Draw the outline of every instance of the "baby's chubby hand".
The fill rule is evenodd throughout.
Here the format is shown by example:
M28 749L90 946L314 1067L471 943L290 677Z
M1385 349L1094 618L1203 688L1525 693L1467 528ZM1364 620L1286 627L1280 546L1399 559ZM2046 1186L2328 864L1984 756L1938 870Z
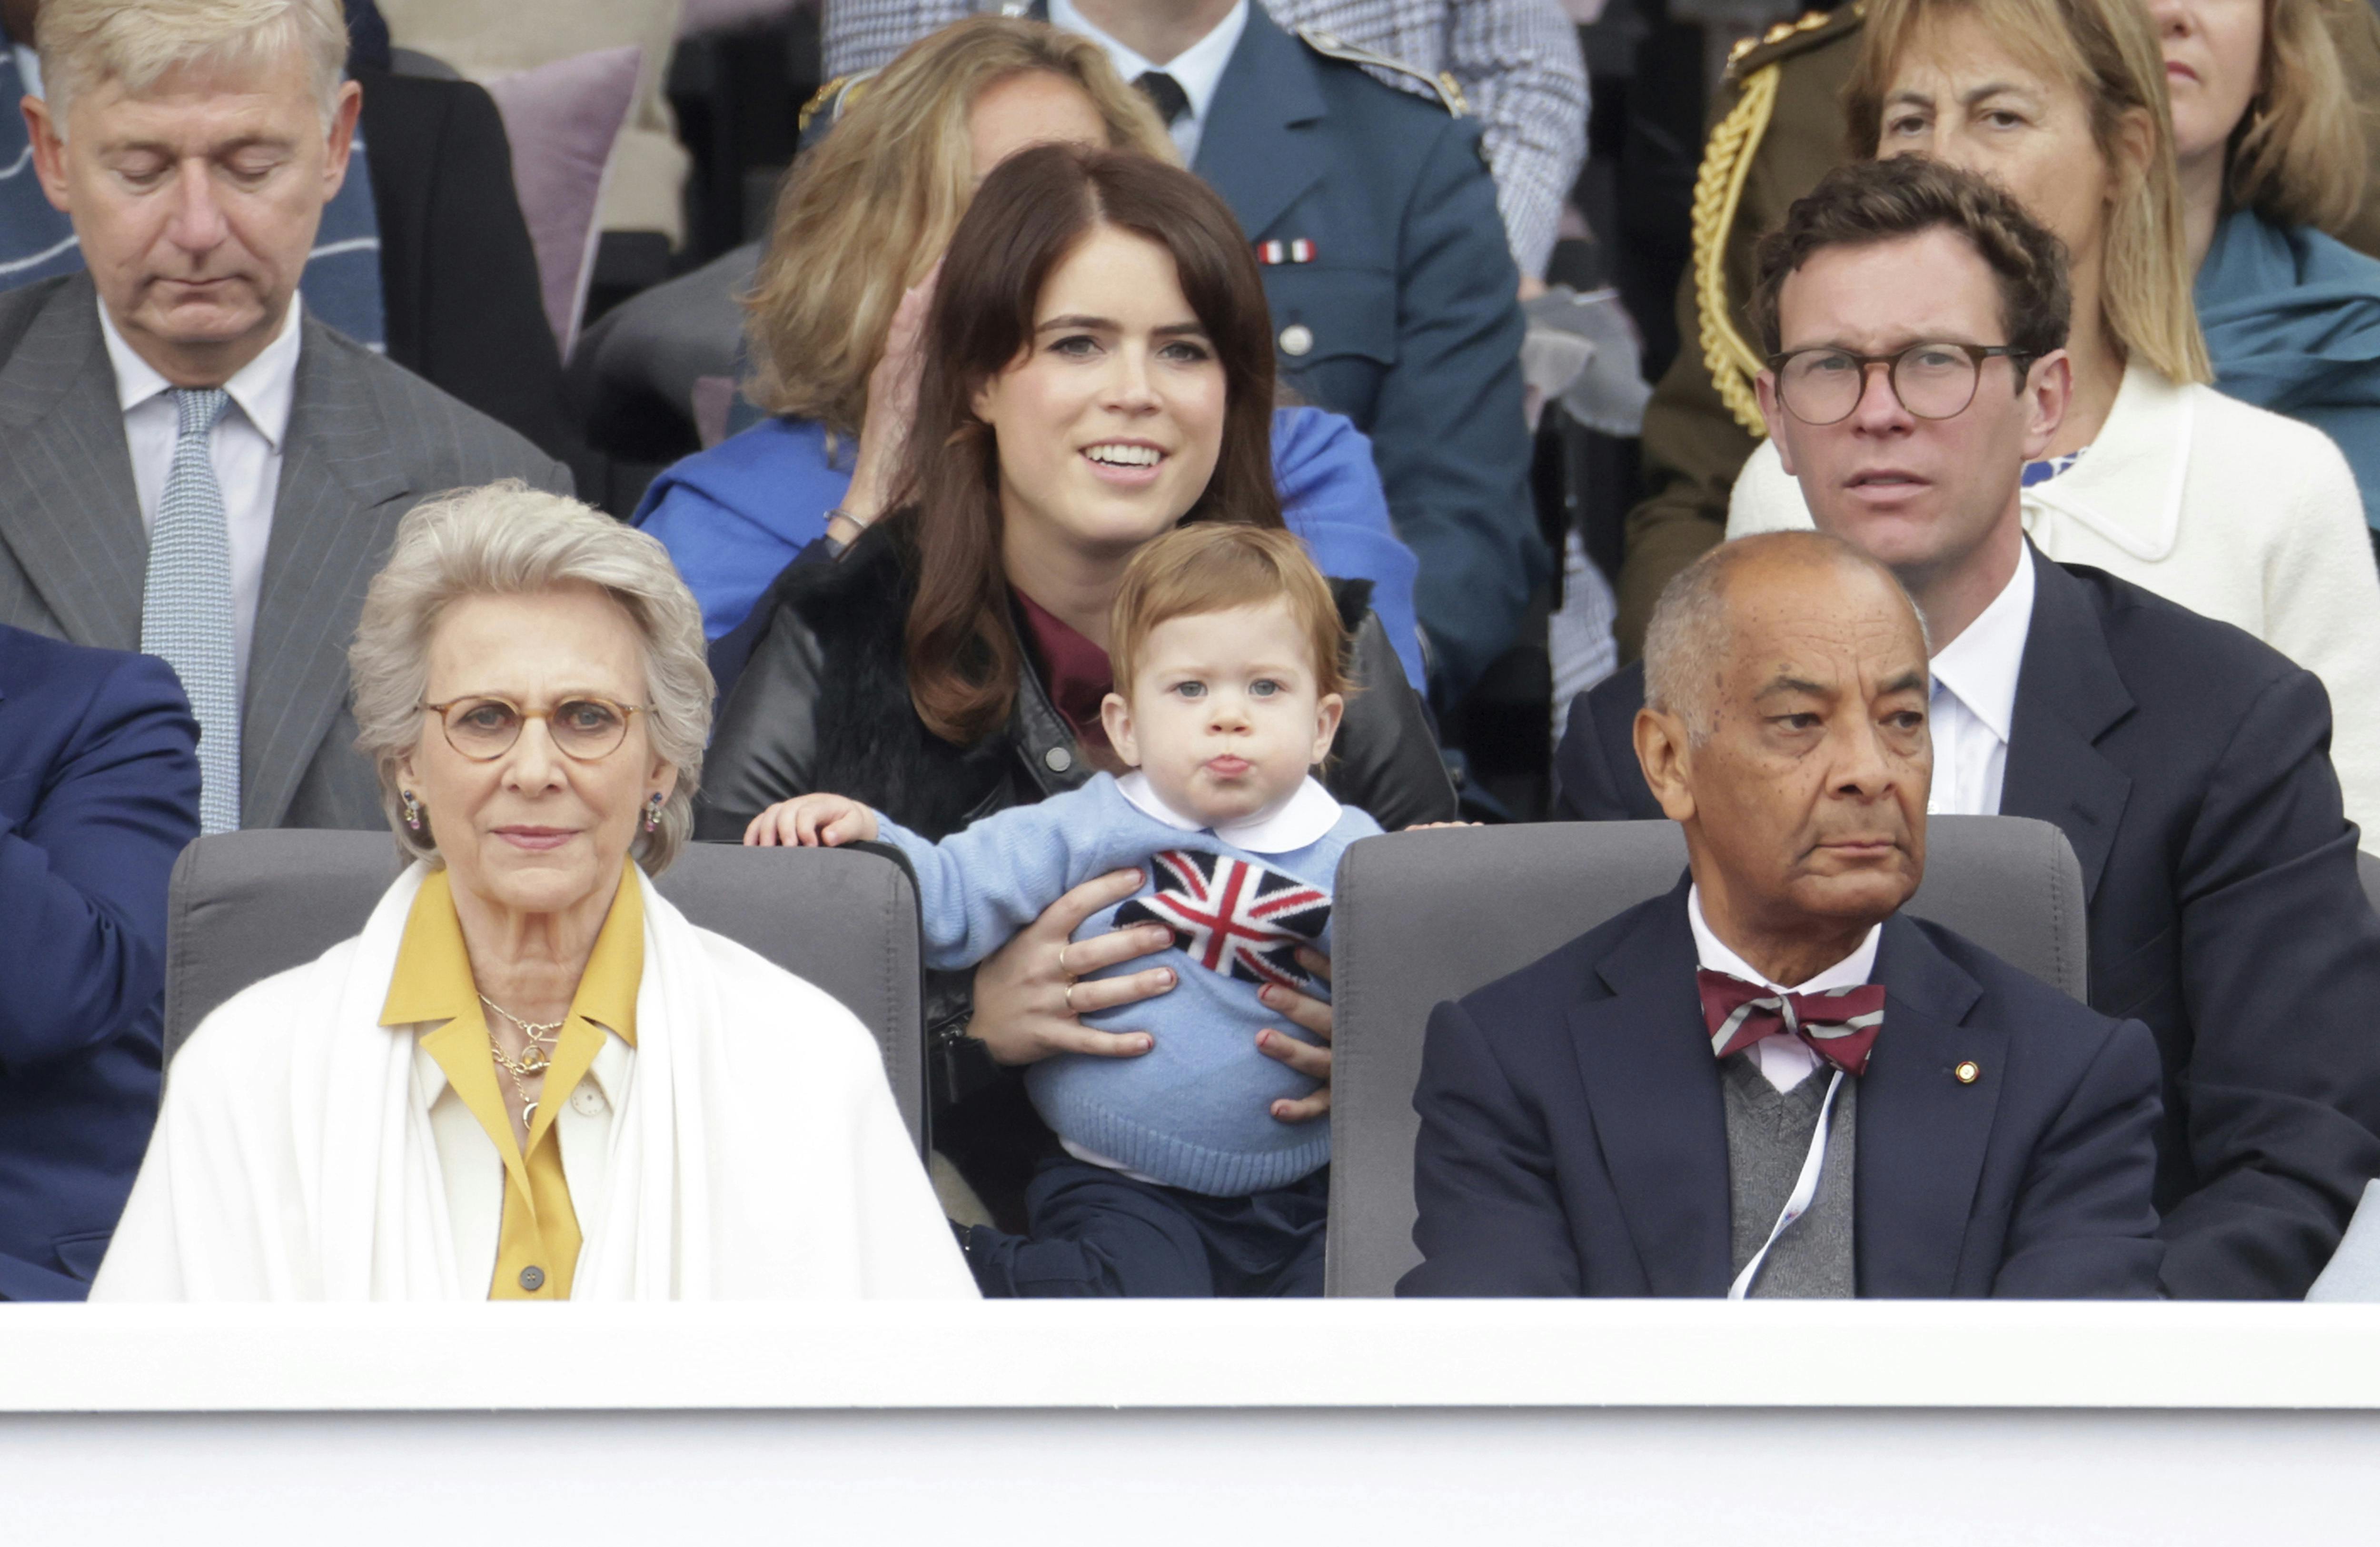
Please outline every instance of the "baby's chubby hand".
M879 836L878 820L870 808L844 797L824 793L812 793L773 805L756 817L747 827L743 840L746 846L772 847L836 847L855 841L872 841Z

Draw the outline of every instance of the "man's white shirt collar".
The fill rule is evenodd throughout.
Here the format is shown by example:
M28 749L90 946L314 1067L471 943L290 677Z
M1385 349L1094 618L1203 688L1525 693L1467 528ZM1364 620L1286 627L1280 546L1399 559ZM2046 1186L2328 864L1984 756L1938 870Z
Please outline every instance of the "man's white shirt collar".
M1872 927L1858 947L1840 962L1796 985L1779 985L1758 971L1715 935L1701 907L1698 884L1689 889L1688 918L1701 968L1764 986L1773 993L1815 993L1863 985L1871 981L1878 951L1881 925ZM1744 1050L1765 1078L1779 1091L1791 1090L1815 1070L1820 1056L1798 1039L1781 1033L1769 1035Z
M2004 744L2009 741L2023 655L2034 608L2036 582L2031 545L2024 543L2012 576L1998 597L1961 632L1933 656L1930 665L1935 681L1958 698L1961 703Z
M1137 810L1166 825L1186 832L1211 831L1220 841L1248 853L1283 854L1306 847L1319 840L1337 824L1343 808L1313 776L1308 775L1284 802L1243 822L1212 828L1173 810L1152 788L1145 774L1135 769L1117 780L1121 794Z
M260 354L225 382L224 389L252 426L279 452L283 447L294 400L294 382L301 344L301 298L293 292L282 326ZM136 352L118 331L103 302L97 302L105 347L115 373L120 409L127 411L172 388L173 384Z
M1184 91L1190 110L1184 119L1170 128L1186 163L1195 159L1197 143L1220 79L1246 27L1248 0L1242 0L1204 37L1162 66L1148 60L1090 23L1070 0L1049 0L1050 23L1099 43L1127 84L1152 69L1169 75Z

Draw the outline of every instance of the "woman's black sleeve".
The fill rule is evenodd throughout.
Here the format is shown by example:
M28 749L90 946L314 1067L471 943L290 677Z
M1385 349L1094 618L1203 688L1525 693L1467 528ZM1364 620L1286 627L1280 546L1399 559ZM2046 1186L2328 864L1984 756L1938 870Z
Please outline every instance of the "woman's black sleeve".
M822 681L821 655L816 636L791 607L780 605L721 710L706 759L696 810L695 837L703 841L737 841L751 819L769 805L814 790L818 751L815 712Z
M1354 652L1354 682L1358 690L1350 697L1325 782L1335 797L1369 813L1385 830L1395 831L1417 822L1455 820L1458 810L1457 798L1420 699L1411 687L1378 615L1366 612L1356 632Z

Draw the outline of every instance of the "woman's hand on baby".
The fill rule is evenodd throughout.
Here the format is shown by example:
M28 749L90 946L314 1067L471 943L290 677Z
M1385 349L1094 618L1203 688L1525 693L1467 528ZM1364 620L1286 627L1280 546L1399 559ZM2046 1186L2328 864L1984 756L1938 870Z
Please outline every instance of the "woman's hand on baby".
M1063 1052L1129 1058L1148 1052L1154 1041L1143 1032L1106 1032L1082 1024L1078 1016L1145 1000L1172 989L1175 980L1172 968L1159 967L1112 977L1088 979L1085 975L1167 948L1172 936L1164 927L1151 922L1075 942L1071 935L1087 918L1131 896L1141 884L1140 871L1127 870L1094 878L1067 892L976 969L970 1036L983 1041L994 1061L1005 1065L1030 1064Z
M1277 1100L1269 1108L1271 1115L1281 1122L1305 1122L1326 1115L1330 1106L1333 1016L1331 1004L1275 985L1259 992L1262 1002L1321 1041L1319 1047L1268 1027L1257 1036L1258 1050L1303 1075L1322 1081L1318 1089L1304 1098ZM1328 957L1310 948L1300 947L1296 960L1309 973L1326 983L1330 981L1331 966Z
M855 841L873 841L880 833L875 813L864 804L833 794L812 793L771 806L748 824L743 841L748 847L836 847Z

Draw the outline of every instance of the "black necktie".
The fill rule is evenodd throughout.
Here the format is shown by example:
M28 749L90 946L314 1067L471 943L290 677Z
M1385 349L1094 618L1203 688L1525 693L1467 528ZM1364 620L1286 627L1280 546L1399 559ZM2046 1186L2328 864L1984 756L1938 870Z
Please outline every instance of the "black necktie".
M1161 71L1153 70L1142 73L1133 84L1148 97L1169 128L1191 111L1185 91L1174 78Z

